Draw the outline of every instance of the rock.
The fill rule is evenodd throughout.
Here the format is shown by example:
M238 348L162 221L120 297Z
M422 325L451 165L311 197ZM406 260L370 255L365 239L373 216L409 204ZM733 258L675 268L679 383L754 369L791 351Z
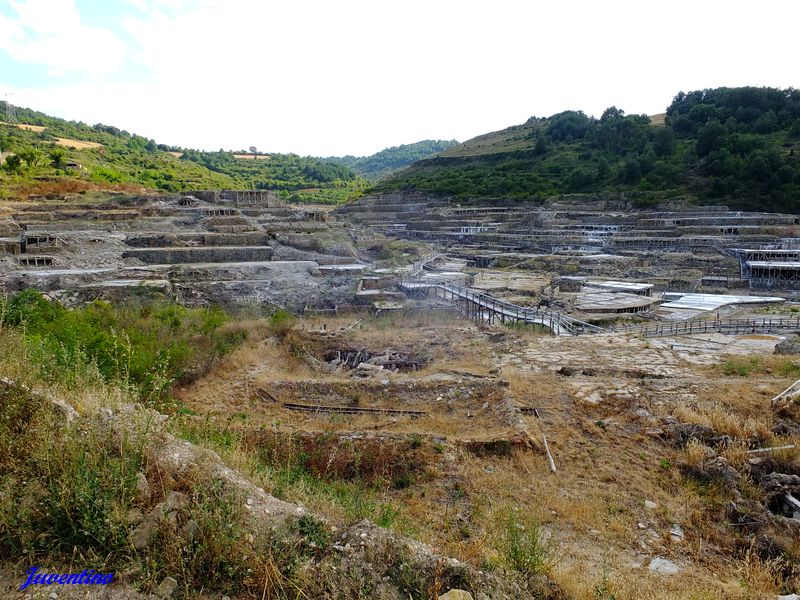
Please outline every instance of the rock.
M781 595L777 596L777 600L800 600L800 595L796 594L792 593L794 594L785 595Z
M149 546L159 528L165 525L174 529L177 525L177 511L185 507L188 503L188 497L184 494L172 491L163 502L159 503L129 535L129 539L136 550L142 550Z
M670 426L669 431L672 437L679 446L686 446L692 440L704 442L708 441L716 435L713 429L704 425L689 423L678 423Z
M718 456L714 456L706 459L697 467L689 470L699 478L707 480L721 480L730 488L734 489L741 478L740 473L730 465L724 457Z
M785 340L776 345L774 351L775 354L800 354L800 337L793 337Z
M143 521L144 516L140 510L136 509L130 509L126 514L126 520L129 524L133 525L137 525Z
M671 539L676 542L682 542L685 536L685 535L681 527L677 524L673 524L670 530Z
M644 503L645 508L650 509L648 510L653 510L657 508L657 504L654 502L649 500L645 500Z
M664 575L671 575L676 574L681 571L681 568L673 562L667 559L660 557L656 557L651 560L648 567L650 571Z
M463 590L457 589L452 589L442 595L438 596L438 600L474 600L472 595L468 592Z
M148 547L151 543L159 528L158 519L154 519L148 518L140 524L130 533L129 538L130 542L136 550L142 550Z
M165 577L161 582L158 587L156 591L156 595L160 598L171 598L174 594L176 590L177 586L177 580L171 577Z
M141 472L136 474L136 500L140 502L145 502L149 500L151 495L150 487L145 475Z
M168 495L165 501L158 505L157 508L162 507L165 513L185 508L188 504L188 497L183 493L172 491Z
M200 527L198 523L192 519L189 519L186 523L182 529L181 533L183 538L187 541L191 541L195 539L200 533Z

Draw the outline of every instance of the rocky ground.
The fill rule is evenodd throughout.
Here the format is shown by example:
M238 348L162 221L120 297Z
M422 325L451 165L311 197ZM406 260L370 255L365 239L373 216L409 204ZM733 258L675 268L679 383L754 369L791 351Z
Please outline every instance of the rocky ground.
M535 514L559 546L559 560L552 570L555 581L575 597L591 597L592 590L606 589L618 598L666 597L755 598L767 590L785 591L798 583L790 562L796 559L797 522L783 515L775 498L796 488L797 450L747 454L749 450L797 443L798 424L773 411L769 401L800 375L800 356L772 354L782 338L771 336L699 336L646 340L618 334L564 339L480 328L464 321L410 316L379 320L308 320L283 340L267 339L232 356L216 373L179 394L198 420L211 419L243 434L245 455L270 444L270 436L299 435L308 448L319 447L321 439L356 447L410 450L401 444L412 440L421 447L407 485L368 488L397 513L388 525L477 566L498 559L491 542L496 534L495 516L507 509ZM271 489L289 501L300 501L346 523L350 515L345 501L290 485ZM419 410L422 416L297 412L286 404ZM335 347L342 356L357 349L380 358L354 369L330 354ZM416 358L424 367L405 372L373 365L400 355ZM541 442L545 434L558 471L550 472ZM729 496L737 509L723 507Z

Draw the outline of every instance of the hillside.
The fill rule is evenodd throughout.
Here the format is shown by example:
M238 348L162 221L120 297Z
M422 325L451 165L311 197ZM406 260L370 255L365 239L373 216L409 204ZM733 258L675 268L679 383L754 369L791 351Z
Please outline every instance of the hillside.
M795 148L800 144L800 90L746 87L713 89L678 94L668 108L663 123L643 115L628 115L613 106L598 119L576 111L565 111L546 118L531 117L526 123L477 137L421 161L376 186L384 191L408 188L465 199L514 198L537 200L555 194L574 192L647 192L638 196L655 199L677 195L688 196L698 203L724 203L741 209L797 211L800 192L800 168Z
M406 167L419 160L430 157L458 144L457 140L424 140L419 142L387 148L370 156L360 157L351 156L339 157L329 157L323 160L348 167L361 176L371 181L377 181L386 177L397 171Z
M330 203L339 202L357 193L366 186L366 181L358 177L347 167L293 154L270 154L267 160L248 160L236 157L233 152L203 152L161 145L154 141L112 126L97 124L92 126L56 118L34 110L14 107L16 123L0 122L0 188L5 196L25 195L45 190L78 191L115 187L132 190L142 188L172 192L194 189L272 189L288 200ZM6 104L0 101L0 114L7 114Z

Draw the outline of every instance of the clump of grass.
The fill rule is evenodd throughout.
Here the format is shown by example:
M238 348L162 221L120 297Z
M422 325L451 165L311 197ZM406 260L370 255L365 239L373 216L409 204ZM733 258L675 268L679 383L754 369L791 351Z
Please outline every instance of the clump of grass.
M269 331L275 336L282 339L293 329L297 322L297 318L291 313L283 309L278 309L269 317Z
M758 367L761 361L760 357L751 357L747 359L737 358L726 359L722 364L722 373L728 376L733 375L737 375L743 377L749 376L754 369Z
M732 440L723 447L720 453L721 456L725 458L732 467L739 470L747 464L748 456L748 443L744 440Z
M782 356L752 356L748 357L736 356L728 356L718 368L725 376L732 376L747 377L753 375L774 375L779 377L794 378L800 377L800 363L792 357Z
M544 531L539 520L530 515L521 515L513 510L500 516L499 534L495 544L502 562L507 568L518 573L526 579L532 579L537 576L547 574L560 560L559 548L553 536Z
M694 468L700 467L704 461L712 455L713 450L698 440L694 439L690 439L686 447L686 462L689 467Z
M784 581L784 572L787 566L785 559L781 557L770 559L763 559L752 545L747 551L739 567L739 571L744 585L749 591L765 595L770 594L774 596L782 592Z

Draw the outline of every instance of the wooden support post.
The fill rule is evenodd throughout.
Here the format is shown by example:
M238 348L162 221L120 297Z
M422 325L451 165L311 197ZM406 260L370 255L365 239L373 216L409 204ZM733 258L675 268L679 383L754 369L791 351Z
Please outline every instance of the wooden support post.
M543 442L546 454L550 468L551 472L555 474L557 472L553 457L550 451L547 439L544 431L542 434L543 438Z

